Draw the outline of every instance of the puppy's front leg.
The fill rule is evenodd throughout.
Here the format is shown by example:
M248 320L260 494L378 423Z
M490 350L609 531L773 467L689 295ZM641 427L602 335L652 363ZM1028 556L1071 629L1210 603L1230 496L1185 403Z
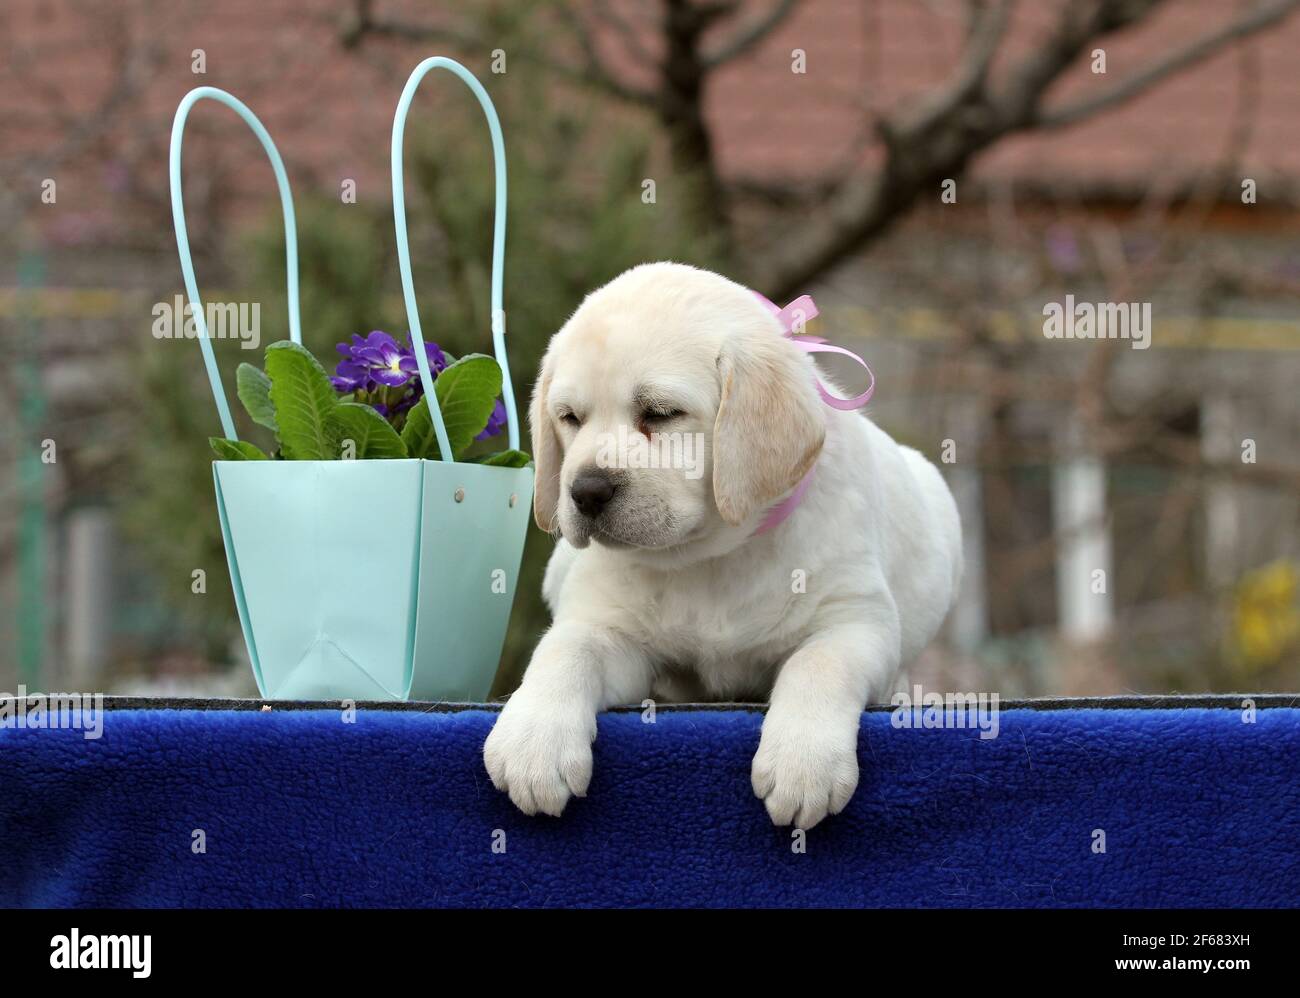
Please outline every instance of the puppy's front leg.
M874 623L841 625L822 630L797 649L781 668L773 689L752 768L752 783L755 794L763 801L774 824L810 829L828 814L838 814L849 802L858 782L857 745L861 711L870 700L885 695L898 672L900 651L897 615L890 600L867 615Z
M484 746L484 761L494 784L528 815L540 812L559 816L571 796L585 796L592 772L591 744L596 736L596 713L615 704L641 701L650 691L649 659L635 644L613 631L592 623L560 620L547 633L537 647L520 686L505 705Z

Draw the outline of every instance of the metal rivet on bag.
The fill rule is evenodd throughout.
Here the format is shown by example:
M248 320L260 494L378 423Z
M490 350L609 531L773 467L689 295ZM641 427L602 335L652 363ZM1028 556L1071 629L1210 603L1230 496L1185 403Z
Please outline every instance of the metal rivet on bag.
M511 494L509 498L509 507L514 508L517 503L518 498L517 494Z
M462 488L458 488L454 494L454 498L457 503L463 502L465 497L465 490Z

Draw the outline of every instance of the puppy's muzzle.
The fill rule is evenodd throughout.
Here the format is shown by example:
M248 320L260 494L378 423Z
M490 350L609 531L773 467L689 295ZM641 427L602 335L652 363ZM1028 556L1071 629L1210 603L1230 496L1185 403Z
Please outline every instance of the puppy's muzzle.
M571 496L575 506L582 515L592 519L598 516L614 497L618 488L618 483L609 472L601 469L596 469L582 472L576 476L570 488Z

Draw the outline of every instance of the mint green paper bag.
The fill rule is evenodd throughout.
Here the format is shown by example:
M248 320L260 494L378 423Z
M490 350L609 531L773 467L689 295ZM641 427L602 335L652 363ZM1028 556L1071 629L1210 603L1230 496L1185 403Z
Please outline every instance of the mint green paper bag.
M533 467L511 468L450 460L392 459L320 461L261 460L213 462L216 501L238 613L259 690L265 698L477 701L486 698L498 664L516 585L533 492ZM492 338L502 380L510 449L518 449L519 429L505 349L502 292L506 198L504 147L499 122L489 96L468 69L439 56L420 63L407 82L394 118L392 175L396 240L411 338L441 454L453 454L434 390L414 296L404 205L402 142L406 115L418 84L429 69L445 68L459 76L476 95L488 119L494 150L497 194L492 269ZM173 214L183 274L202 353L226 438L237 440L193 272L181 194L181 147L185 120L192 105L207 97L234 109L255 133L273 163L285 222L290 339L300 344L296 233L291 193L282 162L271 137L248 108L225 91L203 86L185 95L173 124L170 164Z

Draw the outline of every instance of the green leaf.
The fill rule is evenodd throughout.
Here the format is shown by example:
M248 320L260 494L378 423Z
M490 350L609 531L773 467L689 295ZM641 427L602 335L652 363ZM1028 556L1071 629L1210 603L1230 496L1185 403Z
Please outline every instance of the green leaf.
M254 445L246 441L234 441L219 437L210 437L209 442L212 449L219 459L231 461L254 460L268 460L267 455Z
M237 395L252 419L257 423L273 431L278 432L275 409L270 397L271 380L263 371L246 362L240 364L237 369Z
M324 369L307 349L290 341L282 341L270 345L266 351L266 372L271 381L269 396L275 410L278 427L278 435L285 457L292 460L322 460L338 457L328 425L329 414L337 405L336 394Z
M473 463L479 463L485 465L512 468L520 468L525 467L532 463L531 455L518 450L506 450L499 452L477 456L470 459Z
M454 455L458 458L474 441L475 436L485 428L492 413L496 398L500 395L502 386L501 371L494 358L479 354L470 354L454 362L440 373L434 384L435 392Z
M502 384L500 368L492 357L473 353L464 357L444 369L435 379L434 388L454 457L458 458L474 441L475 436L486 427ZM439 459L441 455L426 398L409 411L402 436L411 457Z
M434 459L438 458L439 450L426 398L420 398L418 403L409 410L401 434L401 438L409 456L417 458Z
M333 445L330 457L341 458L346 441L352 441L354 448L352 455L355 459L387 459L408 457L407 448L392 426L370 405L352 402L338 403L328 414L327 425L332 437Z

